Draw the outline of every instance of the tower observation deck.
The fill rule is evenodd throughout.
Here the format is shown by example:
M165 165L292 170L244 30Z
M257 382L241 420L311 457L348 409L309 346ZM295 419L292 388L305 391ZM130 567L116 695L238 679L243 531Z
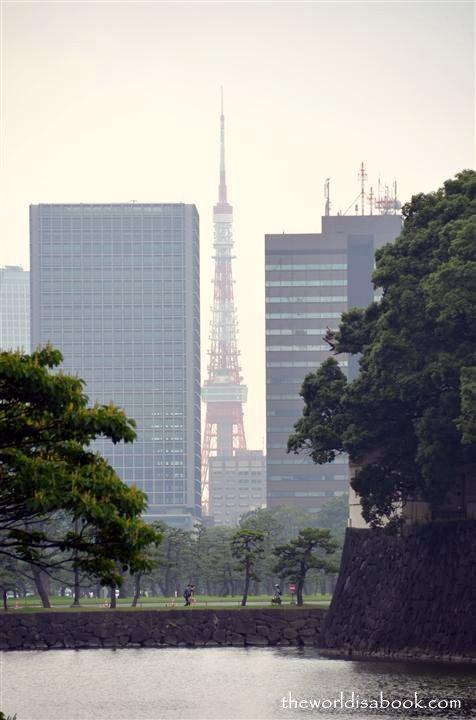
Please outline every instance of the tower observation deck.
M214 233L214 288L210 340L209 360L207 378L202 389L202 398L206 405L206 416L201 465L202 479L202 511L207 515L209 511L209 458L213 456L231 457L236 451L246 449L246 443L243 419L243 404L247 398L247 388L242 382L237 339L237 322L234 301L232 270L232 260L233 236L232 232L233 210L227 199L225 164L224 120L222 97L220 123L220 172L218 202L213 209Z

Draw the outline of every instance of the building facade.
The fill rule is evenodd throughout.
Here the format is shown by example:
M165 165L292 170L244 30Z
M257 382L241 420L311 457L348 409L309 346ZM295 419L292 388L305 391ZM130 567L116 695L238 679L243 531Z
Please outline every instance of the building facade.
M298 395L305 375L313 371L329 357L330 349L323 339L328 328L337 329L342 312L356 306L365 307L375 298L370 276L373 272L375 250L396 238L401 228L401 218L394 215L371 216L327 216L322 218L322 234L266 235L265 242L266 283L266 397L267 421L267 506L290 505L301 506L311 512L318 512L325 500L348 492L349 482L348 459L340 456L332 464L316 465L303 453L296 455L286 453L287 439L302 411L302 400ZM350 380L358 374L358 359L338 356L339 363Z
M191 528L194 518L200 517L200 318L199 285L199 218L195 206L182 204L72 204L68 205L39 205L30 207L31 291L32 303L31 322L33 347L50 342L63 353L63 369L84 379L90 401L106 404L112 401L137 421L137 440L129 445L98 441L95 446L105 456L125 482L136 485L147 493L149 501L146 519L161 519L176 527Z
M0 350L14 350L18 349L28 353L30 349L30 273L19 266L0 267Z
M240 518L245 513L258 508L266 507L266 464L264 455L261 451L251 450L236 450L233 456L225 456L211 457L209 469L210 513L215 525L237 526Z

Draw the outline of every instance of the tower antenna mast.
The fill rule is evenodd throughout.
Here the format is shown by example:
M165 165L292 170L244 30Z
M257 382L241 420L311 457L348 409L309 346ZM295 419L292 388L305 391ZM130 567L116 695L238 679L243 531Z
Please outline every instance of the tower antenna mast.
M233 236L232 232L233 210L227 199L227 193L225 163L225 121L223 109L223 91L221 91L220 136L220 156L218 202L213 209L214 235L214 256L215 270L213 283L214 290L211 325L209 359L207 378L202 388L202 398L206 405L206 417L202 451L201 472L201 488L202 510L205 515L209 515L209 465L210 457L232 458L237 450L246 450L246 443L243 416L243 406L247 398L247 388L242 381L237 338L238 332L233 290L232 263Z
M363 216L365 213L365 183L367 179L367 175L363 161L362 161L360 166L359 177L361 185L360 200L361 198L361 215Z

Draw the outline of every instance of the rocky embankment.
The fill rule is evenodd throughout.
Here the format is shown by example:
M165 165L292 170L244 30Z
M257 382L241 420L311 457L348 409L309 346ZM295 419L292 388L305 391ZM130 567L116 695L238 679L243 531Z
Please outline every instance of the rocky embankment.
M450 661L476 662L476 520L436 522L423 525L410 526L402 536L394 536L378 530L347 529L339 576L332 603L326 616L322 631L324 645L335 655Z
M230 610L225 609L209 610L114 610L73 612L45 611L32 614L14 610L0 617L0 650L75 649L102 648L149 647L272 646L318 646L324 610L307 608L285 608L271 609L245 608Z

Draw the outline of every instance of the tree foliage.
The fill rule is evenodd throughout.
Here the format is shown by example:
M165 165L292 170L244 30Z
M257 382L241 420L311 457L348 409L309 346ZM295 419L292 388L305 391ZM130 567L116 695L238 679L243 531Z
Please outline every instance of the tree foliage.
M315 528L305 528L299 532L298 537L286 544L275 548L274 555L278 558L274 570L280 577L289 579L297 584L297 605L303 605L303 589L307 573L311 569L326 573L335 572L338 568L325 557L334 553L337 547L337 543L333 539L329 530L323 530Z
M243 597L241 603L242 607L246 605L249 589L251 579L259 580L255 570L256 561L263 555L264 550L263 546L264 538L264 534L258 531L246 529L242 529L235 532L231 539L231 543L232 555L238 562L239 567L243 569L245 574L244 579Z
M331 335L337 353L360 354L360 375L349 384L333 357L305 378L301 393L305 402L303 414L288 442L288 451L307 450L316 463L331 462L338 453L347 452L356 469L352 484L361 499L364 517L375 526L395 516L396 510L412 498L428 501L436 517L450 505L457 507L464 493L465 477L474 472L476 427L475 423L476 271L476 173L468 170L447 181L438 192L417 195L403 208L404 228L397 241L377 251L373 283L384 292L381 301L363 309L353 309L343 315L338 332Z
M62 354L48 346L30 355L14 352L0 352L0 555L32 563L38 567L55 564L54 550L61 554L61 562L69 558L83 571L98 577L106 584L121 583L116 564L133 572L148 566L148 560L142 551L149 543L160 541L160 536L139 518L146 507L146 495L136 488L125 485L104 458L88 448L97 437L109 438L113 443L134 441L134 421L127 418L123 411L112 405L89 407L82 380L56 371L62 360ZM60 517L69 521L66 528L58 521Z

